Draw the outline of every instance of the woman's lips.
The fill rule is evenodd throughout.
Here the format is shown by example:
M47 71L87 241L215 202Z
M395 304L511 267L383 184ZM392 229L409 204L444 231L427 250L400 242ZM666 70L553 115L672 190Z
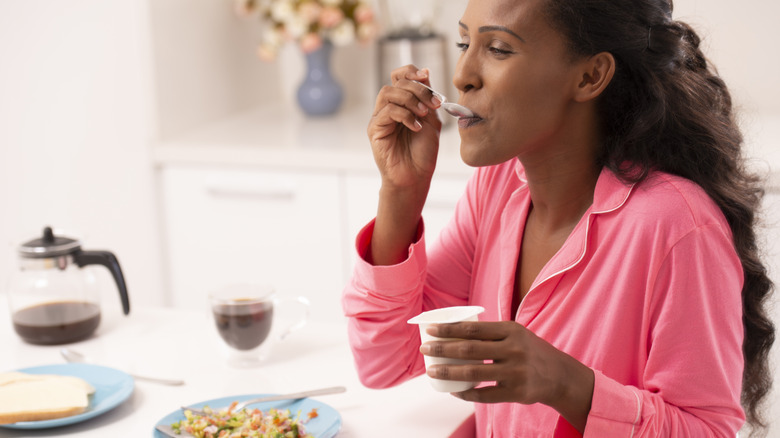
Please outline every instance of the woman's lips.
M458 119L458 127L462 129L470 127L483 121L485 119L483 119L477 115L476 115L472 117L462 117Z

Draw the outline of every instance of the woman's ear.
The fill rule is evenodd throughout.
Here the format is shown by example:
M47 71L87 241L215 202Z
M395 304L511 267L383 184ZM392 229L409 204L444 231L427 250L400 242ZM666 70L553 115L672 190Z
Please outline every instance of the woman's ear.
M585 102L596 98L604 91L611 81L614 75L615 69L615 60L612 54L607 52L601 52L581 62L581 74L580 81L577 87L575 99L579 102Z

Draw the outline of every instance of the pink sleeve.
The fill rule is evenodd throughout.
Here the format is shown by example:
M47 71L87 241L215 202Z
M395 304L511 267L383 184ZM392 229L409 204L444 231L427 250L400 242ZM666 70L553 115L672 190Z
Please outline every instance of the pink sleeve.
M419 353L420 340L418 326L407 324L407 320L423 311L441 307L463 305L468 302L472 259L471 252L474 226L468 193L475 193L472 186L458 204L454 218L444 230L435 247L428 254L423 231L418 240L409 247L408 258L399 264L390 266L373 266L363 258L369 248L374 225L373 221L361 230L356 240L356 248L359 256L350 282L345 289L342 298L342 307L348 319L348 335L359 377L366 387L379 388L394 386L424 372L423 356Z
M597 371L591 408L584 437L669 437L684 436L733 438L744 422L744 414L740 405L743 358L741 348L743 336L741 305L742 271L730 239L715 225L700 227L680 240L668 255L657 276L646 317L648 321L648 352L641 388L621 384Z
M422 308L422 284L427 262L424 239L422 238L410 246L408 259L393 266L372 266L361 256L357 261L352 278L343 294L342 305L348 320L348 337L360 380L366 387L377 388L391 387L423 373L425 365L418 350L420 343L418 328L407 324L406 320L420 312ZM357 240L358 254L364 255L369 245L374 224L373 220L359 234Z

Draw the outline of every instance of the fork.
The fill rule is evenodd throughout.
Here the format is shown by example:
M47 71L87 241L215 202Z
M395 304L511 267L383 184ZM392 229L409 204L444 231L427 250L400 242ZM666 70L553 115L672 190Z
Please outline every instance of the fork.
M334 386L336 387L331 387L292 393L287 394L266 396L247 400L240 402L233 407L232 412L239 412L247 406L253 404L264 402L287 400L296 400L319 395L324 395L342 393L346 391L346 388L342 386ZM203 410L185 406L180 407L184 411L189 410L192 414L202 416L208 416L209 414ZM211 412L217 412L223 408L213 408Z

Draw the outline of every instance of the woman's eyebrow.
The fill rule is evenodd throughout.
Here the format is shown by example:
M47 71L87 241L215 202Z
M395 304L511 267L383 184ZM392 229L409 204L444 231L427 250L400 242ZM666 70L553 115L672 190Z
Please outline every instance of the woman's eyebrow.
M481 33L496 31L499 31L507 33L513 36L518 39L522 42L525 40L516 33L510 29L504 26L496 25L490 25L488 26L482 26L477 29ZM459 21L459 26L465 30L468 30L468 26L463 23Z

